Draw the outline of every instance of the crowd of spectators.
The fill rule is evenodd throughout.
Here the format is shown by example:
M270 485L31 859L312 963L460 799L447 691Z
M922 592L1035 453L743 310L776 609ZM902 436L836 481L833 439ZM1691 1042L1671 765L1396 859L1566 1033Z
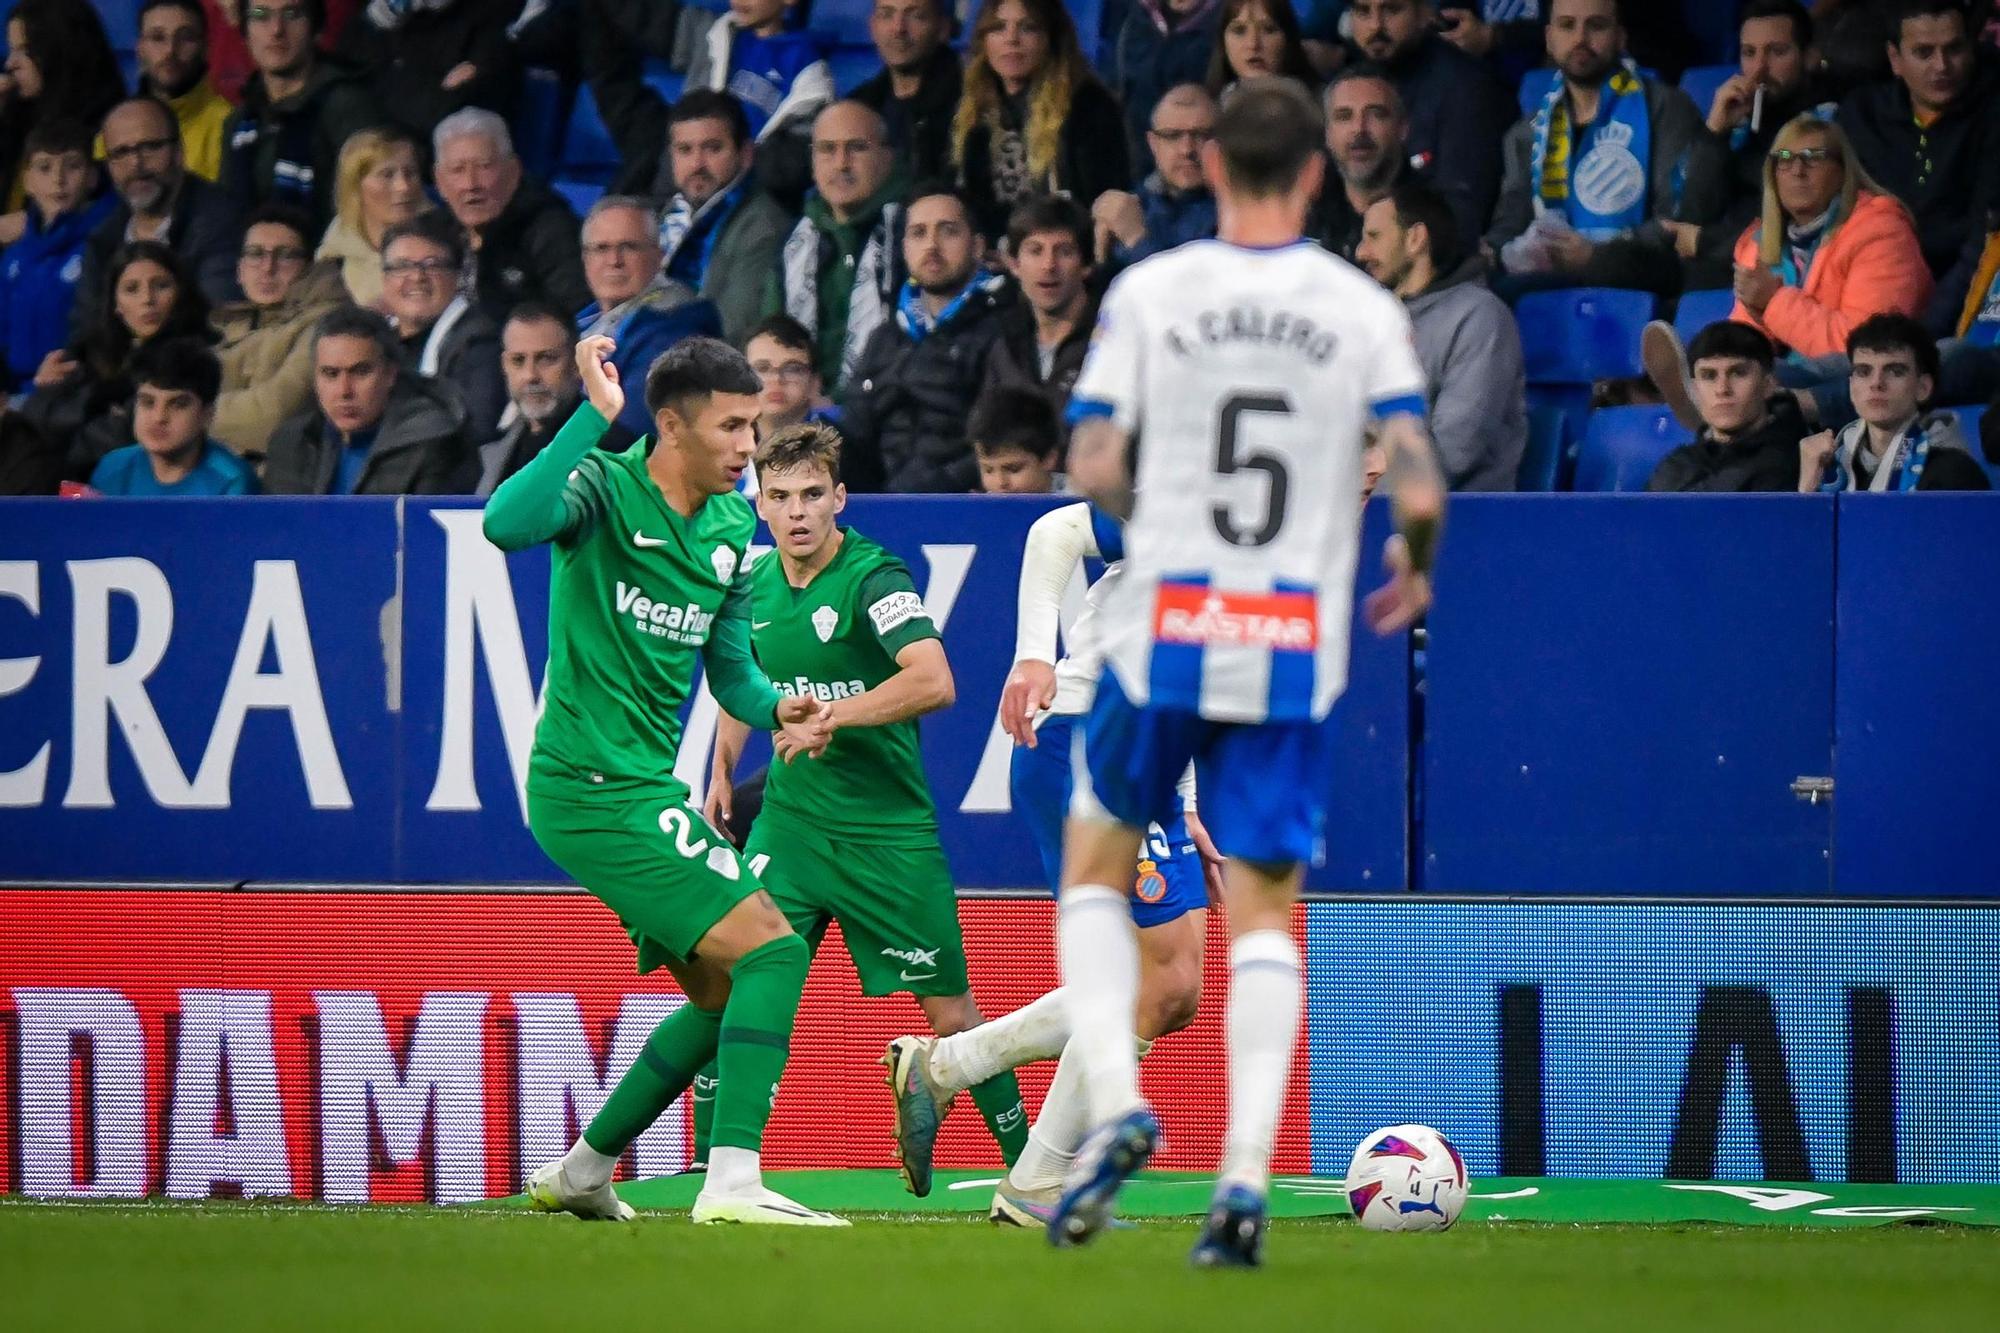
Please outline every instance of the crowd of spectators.
M1143 257L1217 234L1204 156L1218 109L1245 79L1294 79L1323 99L1327 170L1308 238L1365 269L1409 309L1443 468L1458 490L1512 490L1529 447L1533 329L1513 309L1529 292L1624 287L1657 296L1665 316L1686 293L1728 292L1732 309L1684 345L1666 318L1645 329L1643 385L1696 436L1659 465L1653 490L1983 489L1979 453L2000 462L2000 411L1987 418L1986 446L1952 413L2000 392L2000 65L1993 0L1746 0L1728 77L1680 85L1683 72L1712 58L1665 0L1128 0L1087 32L1059 0L875 0L867 18L871 70L819 28L805 0L264 0L141 0L112 32L90 0L0 0L6 44L0 107L0 492L50 494L66 483L121 495L486 493L535 455L577 403L576 340L607 334L627 384L683 337L716 334L744 349L763 384L761 429L820 419L841 429L850 489L935 492L1060 490L1067 404L1106 285ZM585 88L622 160L592 192L561 188L522 159L523 91L531 69ZM636 394L609 444L652 431Z

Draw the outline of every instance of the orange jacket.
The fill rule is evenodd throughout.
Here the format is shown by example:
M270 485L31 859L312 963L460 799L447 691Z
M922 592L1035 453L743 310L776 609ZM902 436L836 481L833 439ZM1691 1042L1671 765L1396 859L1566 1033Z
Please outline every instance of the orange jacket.
M1913 222L1903 205L1891 196L1860 191L1853 212L1819 248L1801 288L1787 286L1774 295L1760 319L1738 301L1730 318L1755 326L1785 347L1808 358L1844 354L1849 333L1869 316L1890 312L1919 316L1932 293L1933 279L1923 257ZM1753 221L1737 242L1734 258L1738 267L1758 267L1761 221Z

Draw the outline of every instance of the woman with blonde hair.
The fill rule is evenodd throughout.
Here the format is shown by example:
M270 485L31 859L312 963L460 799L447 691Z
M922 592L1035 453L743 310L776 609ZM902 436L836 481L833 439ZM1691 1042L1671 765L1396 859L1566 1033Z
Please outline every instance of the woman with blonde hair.
M1107 190L1131 188L1131 176L1123 115L1115 97L1096 79L1082 53L1074 24L1060 0L984 0L974 24L962 95L952 123L952 157L982 233L994 244L1006 233L1008 215L1016 204L1035 194L1052 193L1069 197L1086 210Z
M1838 124L1808 113L1792 120L1779 133L1765 162L1762 218L1745 229L1736 246L1733 319L1759 328L1790 353L1793 363L1844 357L1848 335L1869 317L1885 313L1919 315L1931 295L1933 282L1909 211L1870 178Z
M315 259L339 261L343 280L356 305L380 309L384 291L379 242L390 227L429 211L431 204L424 191L420 146L415 138L397 127L365 129L350 136L343 146L338 161L336 184L336 216L325 232Z

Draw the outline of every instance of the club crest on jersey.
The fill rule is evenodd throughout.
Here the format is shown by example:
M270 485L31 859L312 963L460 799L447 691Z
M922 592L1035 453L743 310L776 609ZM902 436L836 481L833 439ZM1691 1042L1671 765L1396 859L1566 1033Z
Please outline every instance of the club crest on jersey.
M810 620L818 639L823 643L829 642L838 624L839 612L829 605L823 605L812 613Z
M737 564L737 554L731 547L723 546L715 549L711 555L711 562L719 582L728 583L735 572Z
M1231 593L1197 585L1162 582L1158 590L1154 620L1154 636L1159 642L1217 647L1237 647L1281 652L1313 652L1318 644L1317 598L1310 592Z

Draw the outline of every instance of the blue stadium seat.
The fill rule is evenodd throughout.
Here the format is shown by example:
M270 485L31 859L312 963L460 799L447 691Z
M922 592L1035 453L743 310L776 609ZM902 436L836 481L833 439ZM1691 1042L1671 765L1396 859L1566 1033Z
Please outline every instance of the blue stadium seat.
M510 118L510 129L513 135L517 154L530 175L546 181L559 167L557 159L567 117L568 91L561 76L551 69L530 68L525 71L520 100Z
M553 189L568 202L579 218L583 217L592 205L608 191L608 184L604 182L579 180L568 178L559 178L551 183Z
M1550 492L1556 490L1567 438L1567 414L1557 406L1541 405L1529 408L1527 444L1517 472L1517 489L1524 492Z
M579 89L572 108L564 138L560 160L560 174L568 180L608 184L618 171L621 160L620 153L597 108L590 88L586 85Z
M1645 324L1653 318L1656 302L1651 293L1605 288L1574 288L1532 293L1518 301L1515 314L1522 333L1528 382L1539 384L1588 384L1598 379L1640 374L1640 334Z
M139 77L137 56L134 51L120 49L114 52L114 56L120 70L125 91L137 90Z
M828 52L828 61L838 95L845 97L861 84L881 72L883 64L873 44L863 45L843 44Z
M1105 0L1065 0L1065 5L1077 27L1082 53L1094 68L1103 69L1110 59L1116 34L1105 32L1108 5ZM1116 6L1115 12L1122 16L1126 6ZM971 27L970 14L966 26Z
M1732 63L1690 67L1681 76L1680 87L1693 100L1699 113L1705 118L1713 102L1716 92L1722 84L1740 72L1740 67Z
M667 61L656 58L647 58L644 63L643 81L655 91L670 108L679 100L685 84L685 74L674 71Z
M1730 288L1687 292L1681 297L1674 322L1675 329L1684 344L1692 341L1695 335L1710 324L1728 319L1734 305L1734 292Z
M814 0L810 20L811 29L825 34L844 46L870 44L869 19L873 6L873 0Z
M122 52L135 50L139 27L139 15L143 0L93 0L113 50Z
M1664 406L1636 406L1600 409L1592 413L1579 450L1573 487L1578 492L1642 491L1661 460L1674 449L1689 442L1692 437Z
M1957 417L1961 433L1971 453L1984 467L1995 490L2000 492L2000 464L1986 460L1980 435L1982 420L1988 409L1984 405L1954 406L1947 409Z

